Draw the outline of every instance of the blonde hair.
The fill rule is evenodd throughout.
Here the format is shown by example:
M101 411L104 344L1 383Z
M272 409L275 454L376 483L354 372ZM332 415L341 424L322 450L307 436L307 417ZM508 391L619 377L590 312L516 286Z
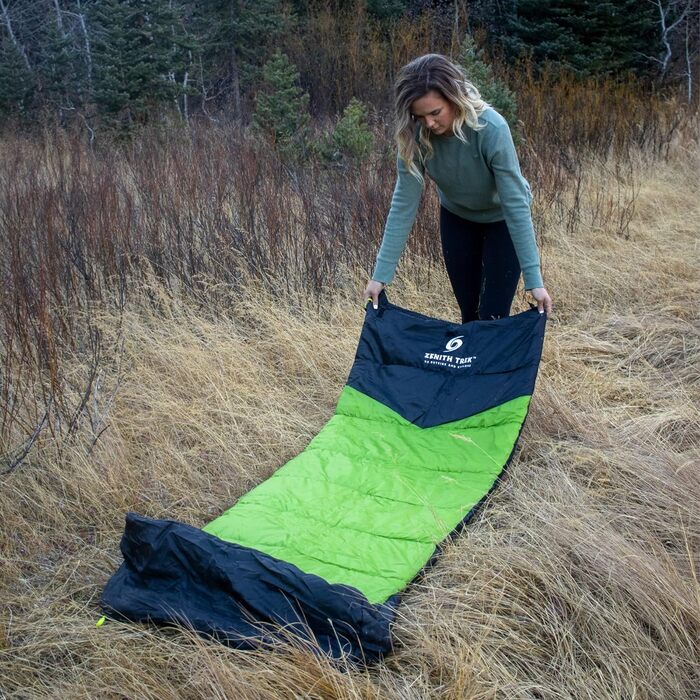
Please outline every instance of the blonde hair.
M468 143L462 131L464 123L475 131L484 128L485 124L479 124L478 117L489 105L482 99L478 90L466 77L462 68L441 54L427 54L413 60L402 68L395 83L395 108L396 124L395 137L397 142L399 155L409 171L420 180L424 181L416 162L416 158L422 165L433 153L429 130L420 124L417 143L415 121L411 113L411 104L433 90L454 106L455 116L452 126L452 133L463 142Z

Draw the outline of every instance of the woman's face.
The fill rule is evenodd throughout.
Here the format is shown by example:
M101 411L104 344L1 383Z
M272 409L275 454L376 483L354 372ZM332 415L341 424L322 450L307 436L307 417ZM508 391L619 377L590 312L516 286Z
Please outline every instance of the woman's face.
M423 96L412 103L410 108L412 117L433 133L437 135L452 135L452 126L455 116L455 111L453 105L442 97L436 90L431 90Z

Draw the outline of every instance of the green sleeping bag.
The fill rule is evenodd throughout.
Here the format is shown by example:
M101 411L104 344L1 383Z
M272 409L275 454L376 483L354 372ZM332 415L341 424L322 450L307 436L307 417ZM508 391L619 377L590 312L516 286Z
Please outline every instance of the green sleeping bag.
M102 600L106 612L124 619L178 622L237 646L254 646L284 627L332 655L369 661L391 650L390 628L400 593L435 554L440 543L469 518L495 485L512 455L530 404L542 348L546 318L535 309L507 318L459 325L427 317L390 304L382 293L378 310L368 306L354 364L333 416L306 449L201 530L181 523L129 514L121 546L125 561L106 586Z

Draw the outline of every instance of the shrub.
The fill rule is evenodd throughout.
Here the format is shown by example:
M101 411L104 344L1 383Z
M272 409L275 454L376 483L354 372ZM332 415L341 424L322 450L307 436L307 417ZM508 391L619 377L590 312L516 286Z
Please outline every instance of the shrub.
M264 66L262 72L263 83L256 99L254 119L254 128L272 142L283 155L296 159L302 158L308 153L308 128L310 117L308 109L309 97L298 85L299 74L286 55L278 50Z
M350 160L357 161L364 160L372 150L374 143L374 137L366 121L367 106L357 99L353 98L349 102L331 134L324 137L320 145L320 152L323 157L332 161Z

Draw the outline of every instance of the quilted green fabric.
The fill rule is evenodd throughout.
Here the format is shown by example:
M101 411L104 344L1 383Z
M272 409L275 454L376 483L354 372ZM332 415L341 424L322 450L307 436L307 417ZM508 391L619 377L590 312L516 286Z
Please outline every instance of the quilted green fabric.
M264 552L332 583L349 585L361 591L371 603L382 603L406 586L427 562L436 547L490 490L514 449L531 397L524 395L465 419L427 428L417 427L383 404L348 386L344 387L334 415L306 449L203 529L222 539Z

